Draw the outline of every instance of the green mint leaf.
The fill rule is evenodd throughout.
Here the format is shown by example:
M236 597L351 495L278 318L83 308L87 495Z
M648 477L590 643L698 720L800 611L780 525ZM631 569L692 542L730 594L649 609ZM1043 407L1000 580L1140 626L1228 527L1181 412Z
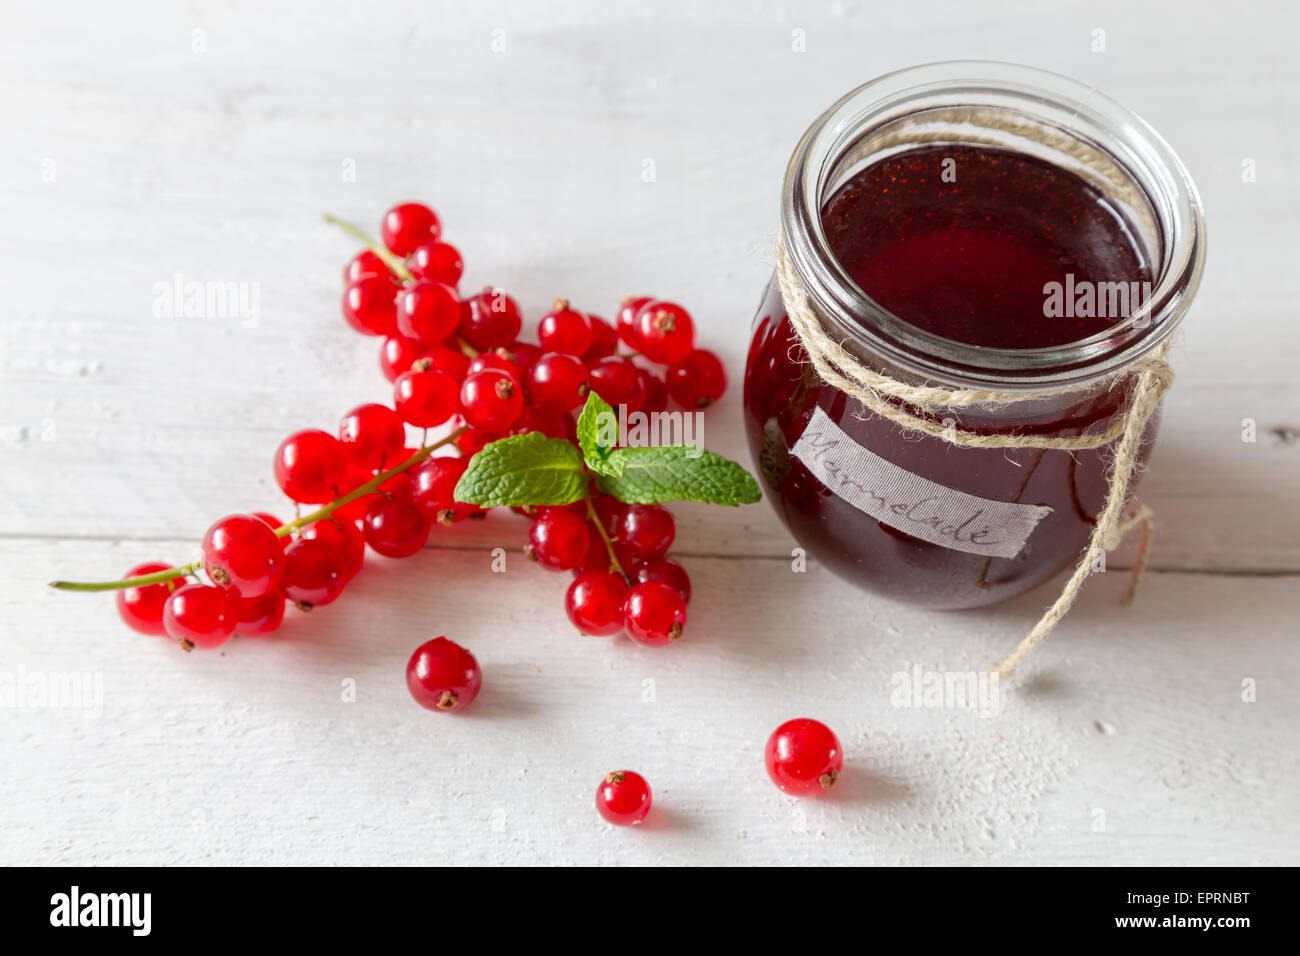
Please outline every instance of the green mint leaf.
M579 446L589 468L597 474L617 477L623 473L620 460L610 457L618 438L617 416L612 407L593 391L588 396L587 401L577 421L576 430Z
M485 507L539 505L562 505L580 500L587 495L588 479L580 451L569 441L533 432L494 441L474 455L455 489L455 500Z
M756 502L762 497L756 480L740 465L714 453L691 446L619 447L610 454L610 461L622 469L619 475L600 475L596 481L601 490L627 503L645 504L684 500L734 506Z

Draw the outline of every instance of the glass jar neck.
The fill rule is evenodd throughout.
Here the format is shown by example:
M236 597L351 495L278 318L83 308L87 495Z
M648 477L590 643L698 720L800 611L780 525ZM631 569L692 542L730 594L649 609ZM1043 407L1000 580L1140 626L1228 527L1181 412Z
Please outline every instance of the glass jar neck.
M787 170L782 199L782 234L786 250L824 327L865 363L908 379L957 387L1012 391L1077 388L1124 371L1159 347L1175 331L1199 284L1205 256L1205 228L1201 203L1189 175L1169 146L1143 120L1082 84L1045 71L1001 63L951 62L915 67L881 77L848 94L815 121L797 145ZM871 163L915 147L947 144L989 146L1028 154L1079 175L1125 213L1153 270L1153 288L1142 307L1098 335L1065 345L1030 349L998 349L958 342L920 329L881 306L853 282L831 249L822 224L822 208L836 189Z

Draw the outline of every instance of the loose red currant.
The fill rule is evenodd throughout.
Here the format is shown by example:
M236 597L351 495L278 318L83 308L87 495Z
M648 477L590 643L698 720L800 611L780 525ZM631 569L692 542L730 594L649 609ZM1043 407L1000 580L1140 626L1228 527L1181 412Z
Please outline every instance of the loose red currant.
M643 306L653 301L653 297L639 296L633 296L623 299L617 314L617 333L624 343L634 350L640 350L639 337L636 324L636 315Z
M645 391L645 399L641 410L648 414L666 411L668 402L668 395L664 381L647 369L639 369Z
M590 543L586 520L563 508L551 508L541 513L533 523L529 535L528 556L549 570L560 571L571 570L581 562L586 554Z
M686 602L678 592L667 584L659 581L646 581L634 585L627 593L623 608L625 627L629 636L638 642L650 646L663 646L678 640L682 635L687 616Z
M667 389L675 401L687 408L704 408L719 399L725 391L726 377L722 363L714 353L697 349L669 368L667 374Z
M163 608L172 589L181 583L183 575L166 582L116 591L116 604L122 620L135 631L149 636L161 636L166 633L163 623ZM160 563L146 563L131 568L124 577L131 578L149 575L166 570L171 566Z
M659 581L671 587L679 593L684 601L689 603L691 592L691 586L689 575L679 562L669 557L657 557L638 563L628 571L633 583L649 581Z
M245 597L256 597L273 590L279 582L285 566L285 550L280 540L263 520L250 514L228 516L219 520L208 529L202 541L205 571L214 584L233 589Z
M642 560L659 557L667 552L675 538L675 523L671 512L659 505L628 504L619 514L612 536L627 548L631 554Z
M302 540L320 540L332 548L341 560L345 581L353 579L363 568L365 548L365 538L353 520L342 519L335 514L306 526L300 532Z
M576 356L556 353L546 353L541 356L529 372L529 394L536 404L553 407L563 411L568 411L582 404L589 393L588 374L582 360Z
M449 243L434 240L418 246L408 257L407 266L411 273L418 279L427 279L443 283L455 287L463 274L463 262L459 251Z
M446 423L456 411L459 389L455 379L443 372L430 369L426 371L409 371L398 377L394 385L394 400L397 413L403 421L420 428L434 427Z
M694 324L688 312L678 304L664 301L653 301L642 306L636 315L635 324L640 351L653 362L671 365L685 358L694 349Z
M350 411L342 418L339 428L339 439L351 461L361 468L372 471L390 467L402 460L406 436L402 418L393 410L383 405L373 403L360 406Z
M281 591L299 610L308 611L316 607L330 604L342 593L346 580L344 558L331 545L318 538L302 538L292 543L285 551L285 572L280 584Z
M345 320L357 331L367 335L394 335L397 331L396 288L390 280L381 276L366 275L349 284L345 289L342 302L342 310Z
M407 663L406 674L408 689L417 703L430 710L451 712L465 709L477 696L482 686L482 675L476 660L469 651L445 637L440 636L419 646Z
M439 344L456 331L460 317L460 303L455 290L452 286L436 281L422 280L403 289L396 299L396 327L399 334L432 345Z
M394 207L385 214L381 226L381 235L384 245L396 255L406 257L422 244L438 239L441 231L440 221L432 209L420 203L408 202Z
M624 406L627 414L642 410L645 400L645 385L639 369L629 361L621 358L608 357L593 364L589 371L589 388L598 394L602 399L615 408Z
M466 377L460 388L460 409L465 421L474 428L490 434L498 434L507 430L520 416L524 403L523 393L517 382L508 374L497 370L486 370Z
M222 646L232 635L236 625L234 592L222 588L199 584L188 584L175 591L168 597L164 606L163 622L168 635L188 650L192 647L208 649Z
M408 371L417 360L431 354L434 348L416 340L400 336L391 336L385 339L380 351L380 366L386 378L391 382L404 372Z
M640 824L649 812L652 804L651 790L647 782L640 774L626 770L612 771L605 776L596 793L596 809L607 822L617 826L627 826Z
M591 347L593 334L590 320L585 314L570 308L568 299L555 299L552 309L539 320L538 331L538 341L543 351L581 356Z
M470 358L458 349L453 349L443 346L433 346L428 354L417 360L411 365L410 371L425 371L432 370L441 372L449 376L459 385L467 375Z
M412 471L411 486L413 503L422 515L441 524L450 524L476 510L476 506L455 501L454 493L456 486L468 467L468 458L441 456L428 458Z
M526 381L529 372L539 357L543 354L541 349L535 344L516 341L504 347L505 357L510 360L517 370L521 382Z
M526 405L519 418L509 431L510 436L538 432L552 438L569 438L573 420L566 413L550 408L534 405Z
M492 351L483 352L471 359L467 369L467 375L472 375L480 371L493 370L504 372L509 375L517 382L523 382L518 369L508 357L504 348L499 348Z
M351 284L366 276L379 276L394 284L399 282L398 277L391 272L386 263L373 251L367 249L361 251L349 261L344 271L345 284Z
M482 292L466 300L462 305L459 327L460 336L475 349L485 351L501 346L506 346L517 338L522 326L522 315L516 302L502 290L489 287Z
M272 591L260 596L249 598L239 597L235 599L235 633L241 637L260 637L274 632L283 622L286 601L284 597L279 591Z
M606 571L589 571L574 579L566 594L566 610L571 621L582 633L595 636L612 636L623 629L623 603L629 589L620 575Z
M587 318L591 326L592 334L590 347L582 355L584 362L590 365L605 357L613 355L617 351L618 333L612 325L602 318L593 314L588 314Z
M372 549L383 556L397 558L407 557L419 551L427 540L430 527L429 522L410 499L400 496L378 496L370 504L366 512L363 523L366 542Z
M772 733L766 745L765 760L768 774L779 789L787 793L798 796L816 795L830 789L838 780L843 764L843 754L840 743L830 728L816 720L801 718L785 722Z

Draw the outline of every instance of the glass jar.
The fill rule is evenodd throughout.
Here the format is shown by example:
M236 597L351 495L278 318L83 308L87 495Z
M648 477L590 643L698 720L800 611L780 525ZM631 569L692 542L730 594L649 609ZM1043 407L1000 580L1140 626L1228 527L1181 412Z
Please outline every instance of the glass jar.
M1122 374L1166 343L1191 302L1203 269L1205 230L1200 200L1185 168L1160 136L1138 117L1086 86L1054 74L1010 64L953 62L920 66L880 77L847 95L816 120L796 146L784 181L781 228L785 249L823 331L867 367L909 384L1028 393L1036 396L945 416L942 424L977 433L1069 437L1105 431L1123 411L1133 380ZM1111 449L968 448L899 427L824 381L809 364L787 317L775 276L757 313L745 377L745 418L750 447L770 499L802 548L837 574L873 592L919 606L948 609L983 606L1018 595L1054 576L1082 555L1105 498ZM947 337L902 318L858 286L836 254L824 221L830 201L854 178L892 158L947 148L992 150L1080 177L1116 217L1152 280L1141 309L1134 309L1081 339L1028 348L993 346ZM1145 462L1157 421L1152 418L1140 458ZM824 452L832 446L835 459L828 474ZM946 524L933 519L942 506Z

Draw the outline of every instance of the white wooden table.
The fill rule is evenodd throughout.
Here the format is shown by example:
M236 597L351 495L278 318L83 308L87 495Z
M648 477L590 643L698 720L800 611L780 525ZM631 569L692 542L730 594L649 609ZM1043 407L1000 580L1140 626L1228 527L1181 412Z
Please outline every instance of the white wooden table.
M1186 3L1172 13L1125 1L1053 6L1021 3L634 4L591 1L556 4L317 3L290 16L254 3L8 5L0 50L0 673L12 691L0 713L0 863L1300 863L1297 608L1300 550L1300 388L1298 377L1300 80L1294 6ZM733 374L731 391L707 420L707 445L744 461L738 382L753 309L769 273L780 179L793 142L820 109L861 81L910 63L972 56L1023 61L1088 80L1149 118L1178 149L1201 186L1210 221L1209 270L1176 356L1179 375L1143 495L1161 517L1152 571L1136 606L1122 610L1123 571L1098 577L995 714L891 706L891 675L913 668L980 669L1010 648L1053 595L1049 587L987 613L924 614L865 597L817 568L791 573L789 540L766 503L741 510L678 507L680 555L696 583L687 640L663 652L575 634L561 608L567 576L551 576L512 553L507 575L489 573L491 547L519 548L526 527L510 514L442 533L409 562L374 561L337 605L288 622L279 638L188 655L125 631L108 596L58 594L43 585L54 577L114 577L142 559L185 560L212 519L236 510L287 511L268 468L278 439L300 426L332 427L345 408L389 397L371 341L347 331L338 315L339 269L354 246L320 221L326 209L367 224L404 197L430 200L468 261L464 286L505 285L534 320L556 294L607 315L623 295L649 291L687 303ZM830 722L848 749L844 783L830 799L798 802L779 795L762 772L762 743L779 721L803 714ZM417 709L404 689L403 664L415 644L442 633L472 648L487 676L473 711L451 719ZM153 285L174 278L259 283L260 321L155 317ZM590 805L602 772L626 765L650 778L657 807L644 829L616 832ZM103 693L98 714L14 697L12 687L86 672ZM1257 423L1257 442L1242 442L1243 418Z

